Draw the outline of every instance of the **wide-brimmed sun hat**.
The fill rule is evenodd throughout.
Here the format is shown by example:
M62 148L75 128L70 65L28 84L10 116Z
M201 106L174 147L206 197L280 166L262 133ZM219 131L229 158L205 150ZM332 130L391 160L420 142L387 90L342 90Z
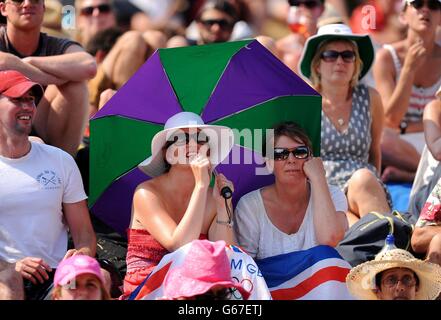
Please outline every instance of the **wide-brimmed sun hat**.
M432 300L438 297L441 291L441 268L439 265L415 258L412 254L405 250L399 249L394 249L377 255L375 259L361 264L352 269L346 278L346 283L350 293L355 297L362 300L379 300L374 291L376 287L375 280L375 276L379 273L392 268L407 268L415 272L419 280L419 285L415 295L416 300Z
M343 39L355 42L357 45L360 57L363 62L363 67L360 73L359 79L362 79L369 71L374 60L375 52L371 39L369 35L361 35L353 34L349 26L342 24L328 24L319 28L317 34L307 39L299 65L299 69L302 75L306 78L311 78L311 66L312 60L319 46L323 41Z
M210 125L206 125L200 116L191 112L180 112L169 118L165 124L164 129L156 134L153 138L151 145L152 155L138 165L141 170L151 177L157 177L166 171L166 164L162 150L167 141L171 140L179 129L189 128L200 129L208 137L210 153L209 160L213 168L223 161L228 155L234 144L234 136L233 131L229 128L224 126Z
M215 287L234 288L240 292L244 300L248 299L250 292L245 289L242 284L234 281L231 276L231 272L230 261L225 250L226 244L223 240L212 242L205 240L194 240L191 245L182 265L169 271L166 275L164 281L164 295L163 299L176 299L196 296L207 292Z

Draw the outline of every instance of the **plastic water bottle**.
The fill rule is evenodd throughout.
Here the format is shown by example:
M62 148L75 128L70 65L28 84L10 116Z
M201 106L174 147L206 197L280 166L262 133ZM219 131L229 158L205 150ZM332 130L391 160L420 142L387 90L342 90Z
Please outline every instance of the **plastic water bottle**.
M393 234L388 234L385 240L385 244L381 251L378 254L378 256L384 253L385 252L395 249L397 249L396 245L395 244L395 239Z

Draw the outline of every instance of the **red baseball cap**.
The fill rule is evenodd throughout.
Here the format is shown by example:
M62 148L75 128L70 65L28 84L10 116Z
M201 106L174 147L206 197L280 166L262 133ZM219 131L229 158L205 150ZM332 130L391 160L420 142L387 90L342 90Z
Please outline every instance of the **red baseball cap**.
M38 105L44 93L44 91L41 85L37 83L32 81L21 73L17 71L13 70L9 70L5 71L0 71L0 94L4 95L11 98L18 98L22 96L31 89L32 89L35 96L35 104Z

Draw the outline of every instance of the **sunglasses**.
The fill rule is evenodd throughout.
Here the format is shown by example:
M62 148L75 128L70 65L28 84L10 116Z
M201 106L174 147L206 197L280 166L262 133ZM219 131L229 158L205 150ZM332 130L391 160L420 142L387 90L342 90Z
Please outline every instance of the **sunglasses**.
M312 9L321 5L321 3L317 1L311 0L304 1L294 0L289 0L289 2L290 6L294 6L299 7L297 6L304 5L306 8L311 9Z
M335 62L338 58L340 56L342 57L343 61L347 63L354 62L355 60L355 56L356 56L354 51L346 50L341 52L333 50L326 50L321 54L320 58L326 62Z
M20 5L21 6L26 1L24 0L11 0L12 3L16 5ZM30 1L32 5L36 5L41 3L44 1L42 0L32 0Z
M179 132L172 134L172 136L173 140L167 142L164 148L168 148L170 145L174 144L178 146L189 144L190 140L192 139L197 142L197 144L201 145L205 145L209 142L209 138L204 132L200 131L200 132L190 134L186 132Z
M109 13L112 9L110 5L108 4L103 4L99 5L94 7L94 6L85 7L80 10L81 15L86 16L91 16L96 8L97 10L98 8L99 13Z
M308 147L306 146L298 146L300 147L292 148L275 148L274 151L274 160L279 161L288 159L290 153L292 153L295 158L298 159L306 159L310 155L310 151Z
M416 9L420 9L426 4L429 9L432 10L437 10L441 9L441 5L439 1L437 0L430 0L426 1L420 0L415 0L413 1L408 3Z
M225 29L230 29L232 28L234 24L231 22L225 19L207 19L205 20L204 20L199 21L207 28L211 28L212 26L216 24L222 29L227 30Z

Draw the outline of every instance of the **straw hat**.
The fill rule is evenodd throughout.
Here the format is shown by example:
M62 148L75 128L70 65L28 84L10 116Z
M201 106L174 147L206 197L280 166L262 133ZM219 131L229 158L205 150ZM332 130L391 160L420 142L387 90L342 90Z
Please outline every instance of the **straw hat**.
M205 293L216 286L227 288L235 288L240 292L244 300L248 299L250 293L239 283L232 280L231 273L230 261L225 250L226 243L222 240L214 242L206 240L194 240L181 266L171 270L166 275L164 281L164 299L176 299L184 297L191 297Z
M377 255L375 259L361 264L352 269L346 278L346 283L350 293L355 297L362 300L378 300L374 290L376 287L375 280L375 276L379 273L392 268L408 268L415 272L419 280L419 287L416 293L416 300L432 300L438 297L441 291L441 266L415 258L412 254L405 250L399 249L394 249L381 254Z
M363 62L363 67L360 74L359 79L361 79L367 74L371 67L374 60L374 48L371 39L369 35L361 35L353 34L349 26L342 24L328 24L319 28L317 34L307 39L299 65L299 69L302 75L307 78L310 78L311 74L311 66L312 60L320 44L324 41L332 39L333 40L343 39L355 42L357 45L360 57Z
M189 128L198 128L207 135L209 139L210 157L210 162L213 168L223 161L227 157L233 146L234 142L234 136L233 131L229 128L224 126L210 125L205 124L200 116L191 112L180 112L168 119L163 130L159 132L153 137L151 145L152 155L138 165L139 169L151 177L157 177L166 171L166 164L162 150L164 145L174 137L174 133L180 129Z

